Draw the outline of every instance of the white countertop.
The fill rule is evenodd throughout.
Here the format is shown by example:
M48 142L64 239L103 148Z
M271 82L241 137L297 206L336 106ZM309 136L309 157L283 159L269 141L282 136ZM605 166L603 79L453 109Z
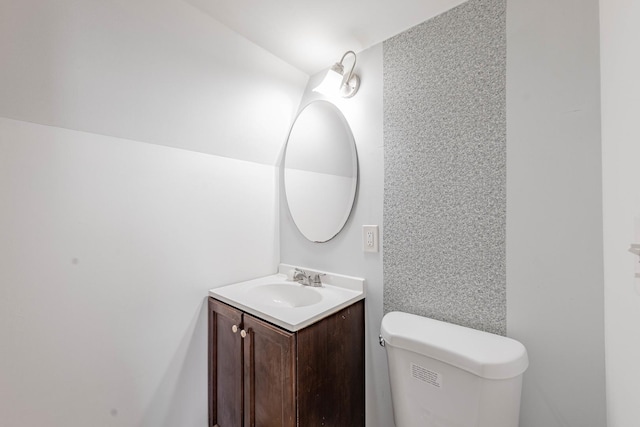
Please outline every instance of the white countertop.
M280 264L279 273L259 278L232 284L210 290L209 295L214 298L255 316L293 332L300 330L364 298L364 279L336 274L328 273L322 277L323 287L311 287L302 285L287 279L287 273L295 267L290 265ZM269 298L264 298L265 285L274 285L296 287L302 287L300 293L313 298L314 303L308 305L295 307ZM317 269L301 268L309 273L318 273Z

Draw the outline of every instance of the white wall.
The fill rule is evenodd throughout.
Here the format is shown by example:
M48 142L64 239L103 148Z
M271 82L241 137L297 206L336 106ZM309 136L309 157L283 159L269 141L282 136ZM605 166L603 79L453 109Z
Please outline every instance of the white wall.
M308 76L238 35L192 6L180 0L3 0L0 4L0 116L259 162L274 165Z
M3 240L0 249L0 340L3 344L0 366L0 415L5 425L89 426L114 424L132 426L205 426L206 417L206 292L210 287L269 273L277 261L273 224L276 220L275 191L276 174L273 167L154 145L0 118L0 234Z
M308 78L182 1L3 0L0 4L0 281L0 424L19 426L83 427L93 425L204 427L207 421L206 328L206 295L209 288L274 272L279 257L277 241L277 159Z
M601 426L606 425L604 350L604 304L602 242L602 221L598 17L598 1L508 0L507 7L507 334L523 342L529 352L530 366L524 377L520 427Z
M640 60L637 54L637 43L640 38L640 3L636 1L609 0L600 2L600 23L603 168L605 303L608 427L630 427L638 425L640 418L640 406L637 399L640 394L640 341L638 337L640 325L640 280L633 277L640 269L637 257L626 251L631 243L640 243L640 195L638 175L638 165L640 161L640 131L637 124L640 113Z
M366 296L365 322L366 326L366 418L368 427L388 427L393 425L386 356L383 348L378 345L379 328L383 313L382 252L382 241L379 253L363 253L362 248L362 225L379 225L382 238L383 173L382 84L382 43L358 54L356 71L361 76L361 89L352 99L331 99L344 114L352 130L357 148L359 165L359 185L354 208L345 228L333 239L325 243L313 243L305 239L295 227L282 195L280 199L280 226L281 262L365 278ZM323 73L319 73L310 79L299 109L315 99L326 99L311 91L321 80ZM318 206L322 206L322 200L318 200ZM284 191L281 183L280 192Z

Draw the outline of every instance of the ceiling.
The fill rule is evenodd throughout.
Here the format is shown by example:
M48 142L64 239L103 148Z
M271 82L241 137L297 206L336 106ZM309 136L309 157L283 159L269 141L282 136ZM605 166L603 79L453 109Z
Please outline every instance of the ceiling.
M346 50L362 51L461 3L466 0L185 0L251 41L310 75L328 67L339 60Z

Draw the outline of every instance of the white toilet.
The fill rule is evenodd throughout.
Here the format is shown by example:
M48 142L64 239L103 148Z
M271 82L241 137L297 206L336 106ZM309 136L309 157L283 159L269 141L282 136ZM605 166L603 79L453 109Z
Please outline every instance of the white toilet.
M505 337L410 314L398 312L390 312L384 316L381 326L381 344L385 346L387 352L394 418L396 427L518 427L519 417L522 375L529 365L525 347L518 341Z

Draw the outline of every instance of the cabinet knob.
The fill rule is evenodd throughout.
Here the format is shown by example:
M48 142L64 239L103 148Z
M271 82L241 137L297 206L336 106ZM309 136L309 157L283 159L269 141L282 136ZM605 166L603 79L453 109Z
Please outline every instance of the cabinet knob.
M241 330L240 334L242 338L245 338L247 334L245 330Z
M233 325L232 328L231 327L233 333L237 333L238 331L238 327L237 325Z

